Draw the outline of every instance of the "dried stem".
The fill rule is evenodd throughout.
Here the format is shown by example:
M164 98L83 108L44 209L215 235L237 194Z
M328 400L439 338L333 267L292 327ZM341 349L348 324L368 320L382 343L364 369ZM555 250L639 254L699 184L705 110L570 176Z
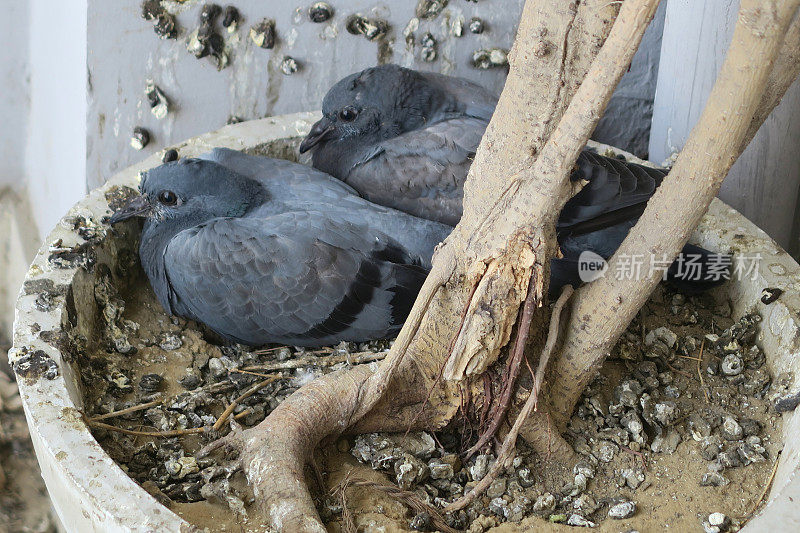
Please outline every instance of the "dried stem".
M264 380L253 385L238 397L232 401L230 405L226 408L211 428L216 431L221 429L223 425L236 407L242 401L255 393L264 387L282 378L282 375L273 375Z
M304 357L283 361L279 361L256 365L245 366L241 370L245 372L287 370L309 367L320 368L329 367L346 362L353 365L366 363L383 360L388 354L388 352L359 352L348 354L332 354L327 356L315 357Z
M193 434L201 434L209 432L209 429L205 427L197 428L192 428L164 431L145 431L131 430L92 420L88 418L84 417L85 422L89 427L118 432L130 435L156 437L170 437L183 436Z

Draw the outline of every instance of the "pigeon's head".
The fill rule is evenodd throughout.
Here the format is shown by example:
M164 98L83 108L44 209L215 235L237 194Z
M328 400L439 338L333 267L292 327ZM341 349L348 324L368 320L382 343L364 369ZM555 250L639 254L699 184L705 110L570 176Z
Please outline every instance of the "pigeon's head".
M301 153L334 140L370 143L392 138L402 133L423 127L430 119L448 100L444 92L418 72L395 65L388 64L370 68L346 77L334 85L324 97L322 106L323 118L315 124L300 146Z
M114 213L108 223L113 224L136 216L145 217L153 223L176 222L194 225L213 218L241 216L252 206L262 203L267 194L259 183L234 172L215 162L201 159L184 159L179 161L170 162L143 173L140 185L140 194Z

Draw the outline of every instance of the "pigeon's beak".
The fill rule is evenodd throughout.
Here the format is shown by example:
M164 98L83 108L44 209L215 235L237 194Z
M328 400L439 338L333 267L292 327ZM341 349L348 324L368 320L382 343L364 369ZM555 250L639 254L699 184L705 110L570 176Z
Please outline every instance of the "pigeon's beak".
M150 203L145 195L139 195L130 200L126 205L120 208L110 217L109 222L112 225L136 216L146 216L150 213L151 209Z
M322 119L315 123L306 137L300 145L299 150L300 154L307 152L326 139L333 133L334 129L333 123L324 116Z

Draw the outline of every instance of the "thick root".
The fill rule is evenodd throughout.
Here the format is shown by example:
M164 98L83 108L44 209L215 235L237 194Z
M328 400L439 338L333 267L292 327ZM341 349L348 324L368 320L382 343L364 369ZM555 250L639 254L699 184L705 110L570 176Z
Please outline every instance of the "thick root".
M201 457L220 447L238 450L240 463L257 500L264 508L274 527L280 531L317 532L326 531L320 519L305 480L304 470L313 450L325 436L341 434L350 424L353 415L359 407L359 390L373 373L367 366L358 366L346 371L337 372L324 376L301 388L282 403L261 424L246 430L234 429L230 434L201 451Z

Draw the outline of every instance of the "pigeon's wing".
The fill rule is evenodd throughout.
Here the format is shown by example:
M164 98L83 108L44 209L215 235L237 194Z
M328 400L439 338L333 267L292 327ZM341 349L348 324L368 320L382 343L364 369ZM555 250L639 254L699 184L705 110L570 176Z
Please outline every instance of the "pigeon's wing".
M213 161L241 175L266 183L279 179L302 195L306 195L337 202L340 198L358 194L354 189L343 182L319 170L287 160L249 154L226 148L215 148L200 158Z
M497 96L481 86L467 79L428 72L422 74L428 81L442 88L449 94L455 97L463 109L463 113L467 116L480 119L488 123L494 111L497 103Z
M267 218L219 218L182 232L172 239L165 251L165 267L174 313L203 322L229 339L252 345L274 342L308 346L319 346L342 341L363 341L388 336L398 331L411 307L426 274L419 261L382 233L357 224L334 222L320 212L290 212Z
M475 118L459 118L439 122L428 127L403 134L374 146L350 168L345 181L370 201L397 209L413 215L453 226L461 219L464 182L487 123Z
M560 215L557 226L559 235L571 235L588 233L636 219L640 216L646 203L666 176L667 170L653 168L613 158L605 157L588 150L583 150L577 159L576 168L571 177L574 180L582 179L589 181L580 192L567 202Z

